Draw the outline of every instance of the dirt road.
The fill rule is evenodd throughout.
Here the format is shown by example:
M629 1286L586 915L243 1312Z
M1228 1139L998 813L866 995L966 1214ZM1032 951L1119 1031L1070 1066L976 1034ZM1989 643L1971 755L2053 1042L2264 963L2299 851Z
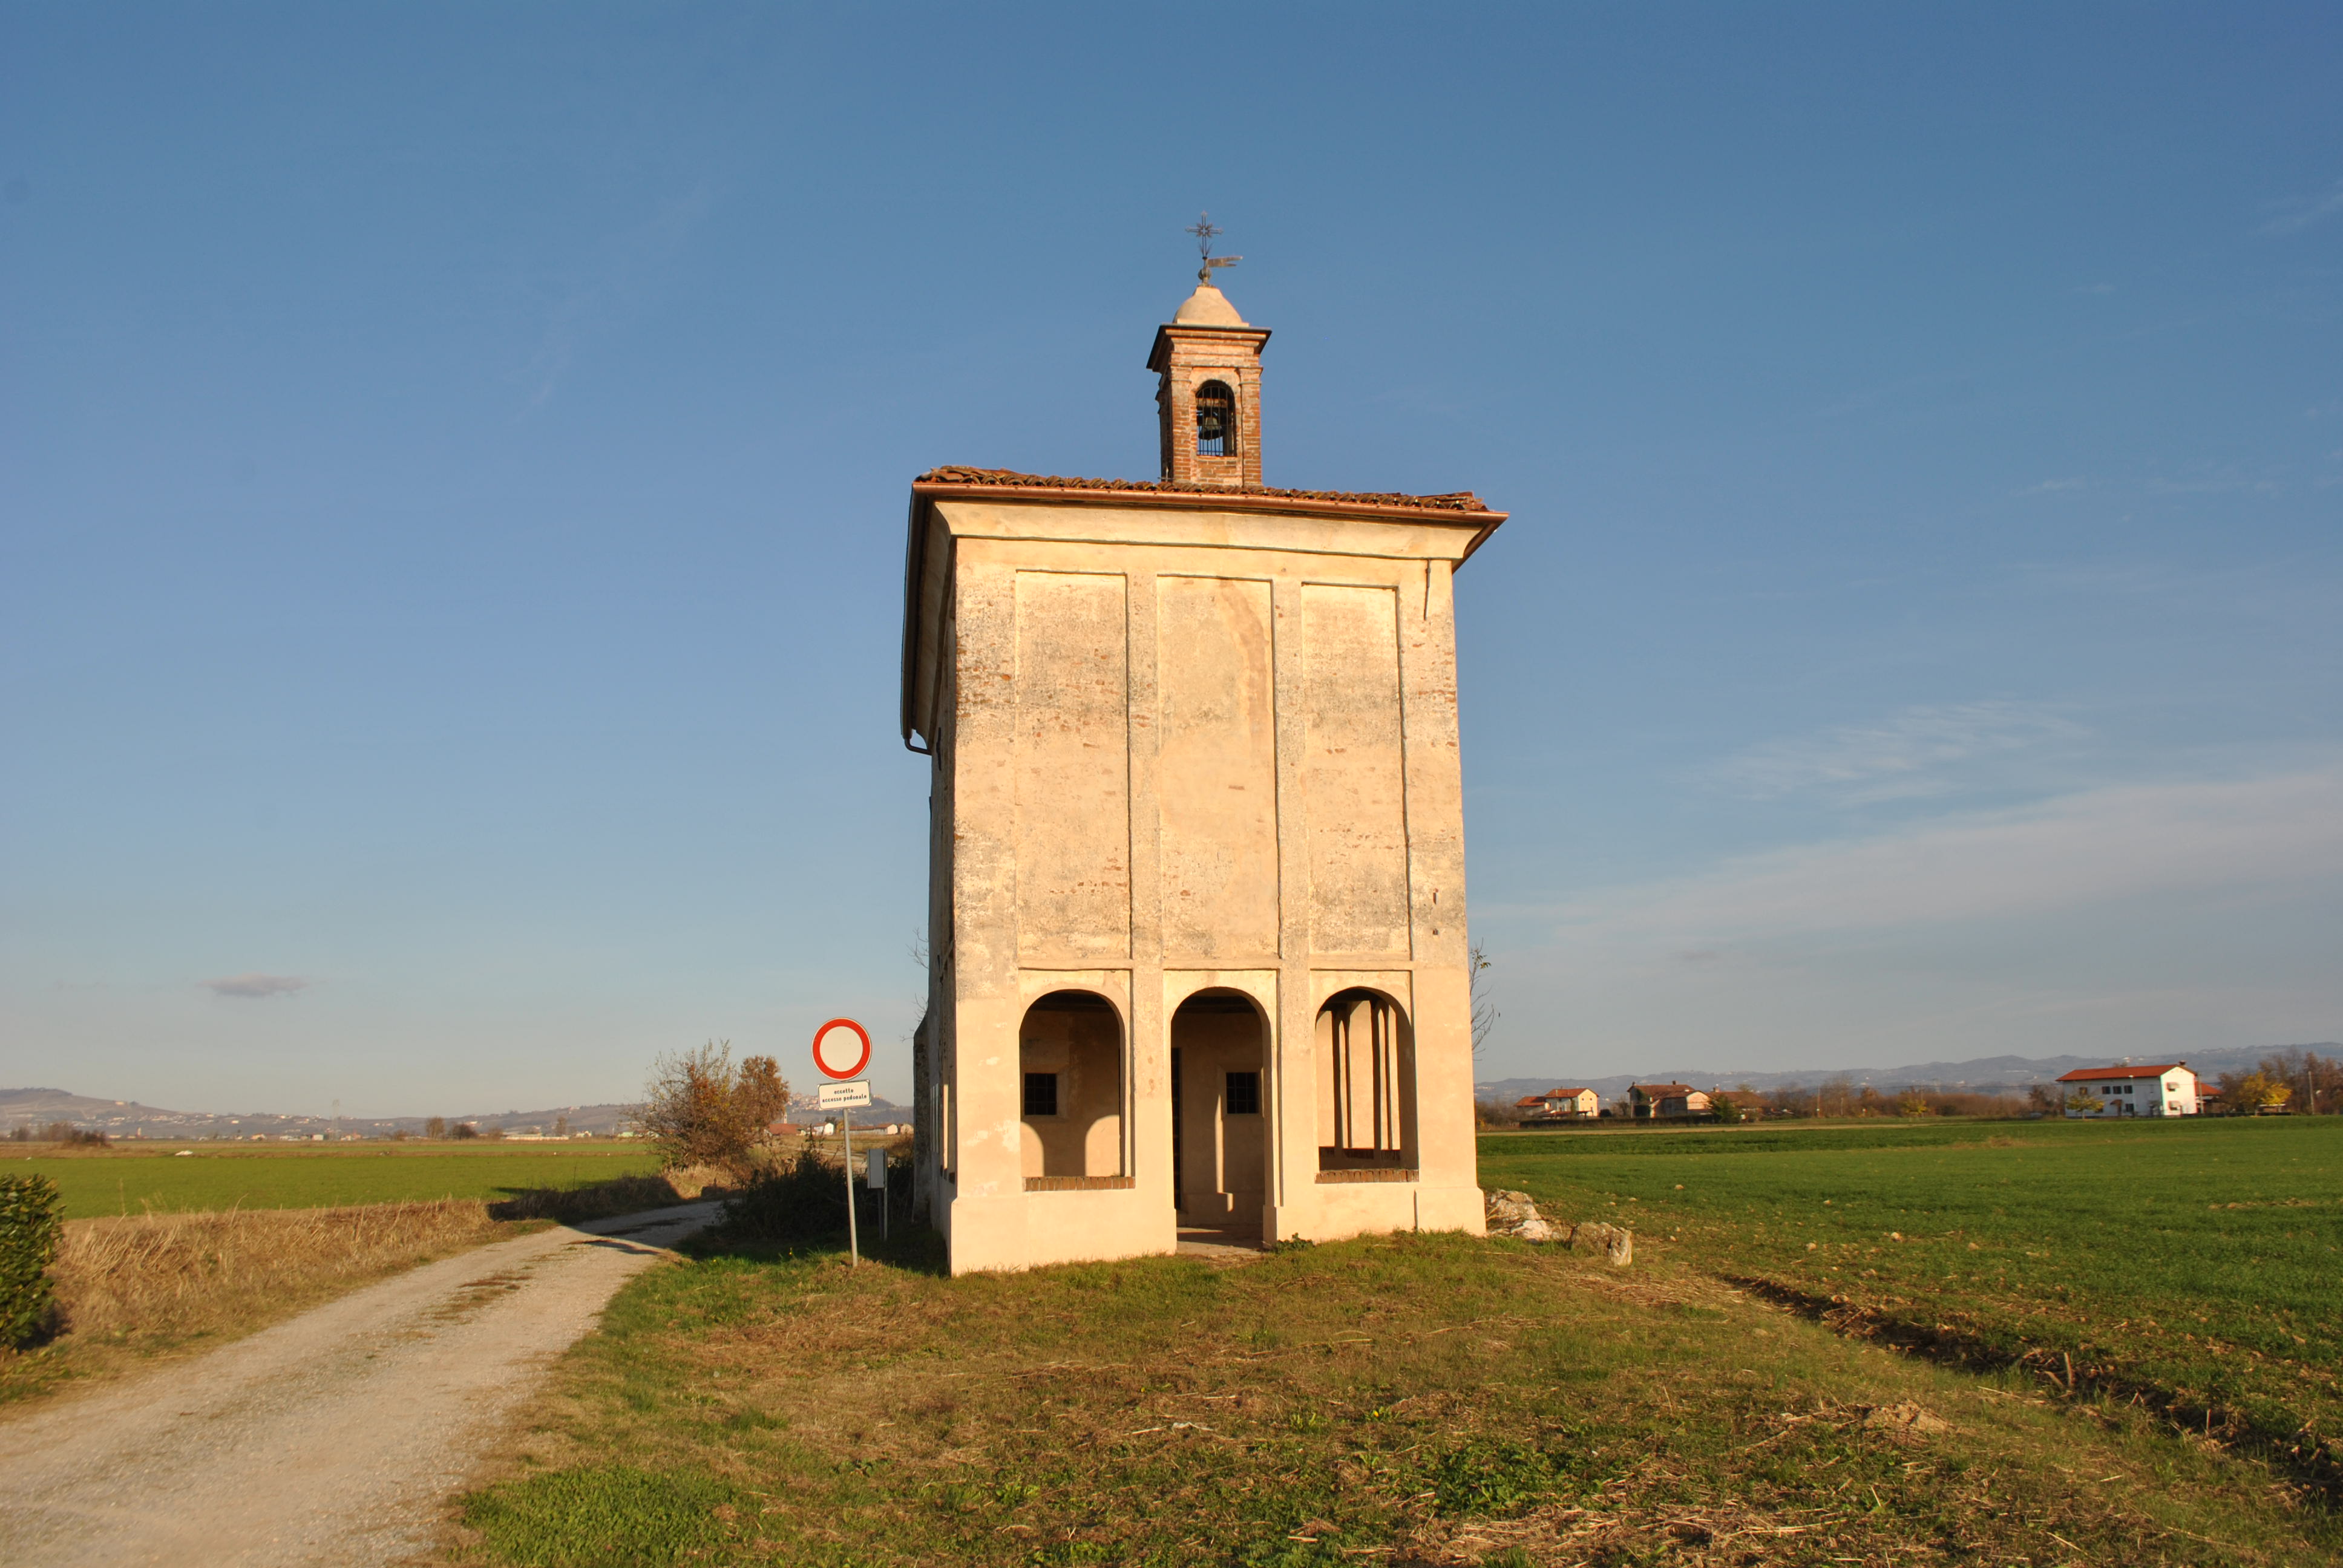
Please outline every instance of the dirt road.
M198 1358L0 1425L0 1561L16 1568L92 1564L388 1564L429 1544L441 1501L461 1483L478 1451L560 1352L587 1332L618 1286L714 1214L714 1203L699 1203L524 1236L417 1269Z

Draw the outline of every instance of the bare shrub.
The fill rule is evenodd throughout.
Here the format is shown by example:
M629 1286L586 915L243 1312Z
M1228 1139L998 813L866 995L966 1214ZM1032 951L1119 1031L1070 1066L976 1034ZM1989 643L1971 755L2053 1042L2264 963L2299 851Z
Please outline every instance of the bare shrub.
M769 1130L788 1110L788 1089L772 1057L752 1055L733 1065L728 1040L659 1058L636 1120L659 1150L665 1168L711 1165L745 1181L774 1141Z

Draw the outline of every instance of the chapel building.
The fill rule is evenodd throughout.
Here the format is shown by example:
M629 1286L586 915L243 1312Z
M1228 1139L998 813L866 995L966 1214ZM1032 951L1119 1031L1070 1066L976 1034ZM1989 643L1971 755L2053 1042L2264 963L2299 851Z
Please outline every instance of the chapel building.
M936 468L913 482L909 524L901 708L904 743L931 757L929 1008L914 1044L918 1200L948 1241L953 1273L1173 1252L1182 1230L1280 1241L1413 1229L1479 1231L1452 575L1505 519L1472 495L1350 494L1263 487L1261 353L1271 333L1247 323L1209 278L1153 337L1162 476L1153 483L1061 478L978 468Z

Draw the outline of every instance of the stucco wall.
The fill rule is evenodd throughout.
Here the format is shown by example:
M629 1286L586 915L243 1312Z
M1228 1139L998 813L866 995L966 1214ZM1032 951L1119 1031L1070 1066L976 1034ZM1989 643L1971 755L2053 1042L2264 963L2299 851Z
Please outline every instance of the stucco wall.
M955 500L931 508L929 570L945 585L924 594L910 678L936 759L930 1065L936 1125L932 1207L958 1271L1172 1249L1171 1020L1182 996L1217 984L1252 998L1267 1044L1241 1045L1183 1031L1182 1165L1203 1213L1285 1238L1422 1225L1477 1230L1451 571L1475 527L1199 510ZM1322 1181L1319 1007L1338 990L1365 984L1388 996L1405 1020L1411 1141L1394 1179L1375 1189ZM1026 1123L1020 1113L1028 1004L1068 984L1110 999L1123 1027L1113 1116L1090 1106L1079 1156L1065 1128ZM1262 1073L1263 1115L1231 1119L1196 1101L1219 1099L1224 1073L1249 1050ZM1115 1191L1027 1191L1026 1181L1075 1165L1128 1178Z

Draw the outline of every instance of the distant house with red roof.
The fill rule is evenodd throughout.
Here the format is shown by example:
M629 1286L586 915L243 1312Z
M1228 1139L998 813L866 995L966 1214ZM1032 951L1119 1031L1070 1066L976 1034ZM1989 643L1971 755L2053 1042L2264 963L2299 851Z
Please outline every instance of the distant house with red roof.
M1600 1098L1592 1088L1564 1086L1519 1099L1515 1108L1523 1113L1524 1120L1576 1120L1595 1118L1599 1115Z
M2143 1116L2187 1116L2199 1114L2200 1103L2196 1074L2183 1061L2167 1064L2126 1064L2078 1070L2062 1075L2057 1081L2091 1098L2090 1109L2066 1108L2066 1118Z

